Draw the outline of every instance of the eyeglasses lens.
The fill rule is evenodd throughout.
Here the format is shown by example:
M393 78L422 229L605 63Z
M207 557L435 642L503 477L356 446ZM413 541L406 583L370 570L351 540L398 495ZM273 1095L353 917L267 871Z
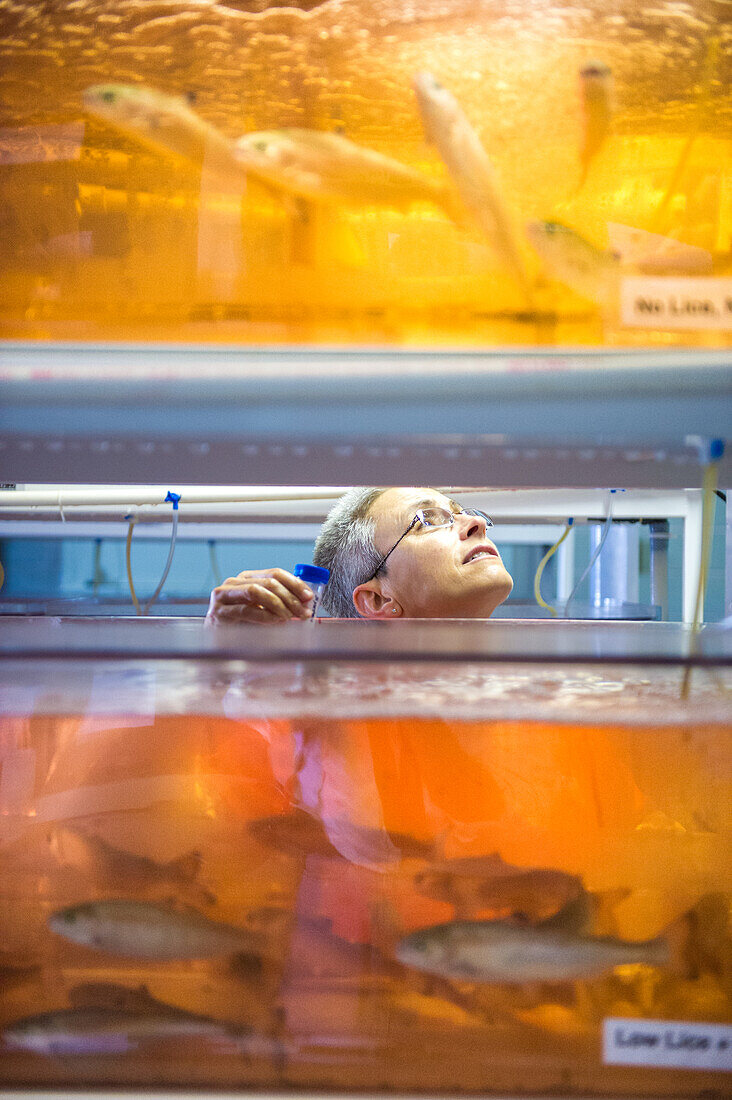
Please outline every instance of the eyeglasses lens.
M423 526L430 527L442 527L451 525L453 521L453 516L451 512L446 509L438 507L430 507L418 511L417 516Z
M487 527L493 527L493 521L484 511L477 509L468 508L463 510L466 514L471 515L477 516L483 518L485 522Z
M452 525L455 515L464 514L483 518L488 527L493 526L492 520L481 510L470 508L466 508L456 512L452 512L446 509L435 506L423 509L417 513L417 517L425 527L444 527Z

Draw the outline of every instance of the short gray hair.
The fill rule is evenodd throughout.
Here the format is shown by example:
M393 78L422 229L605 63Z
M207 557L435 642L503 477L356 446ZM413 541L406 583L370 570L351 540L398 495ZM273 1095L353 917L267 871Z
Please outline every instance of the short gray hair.
M372 505L386 489L382 488L354 488L345 493L333 507L326 518L316 541L313 558L314 564L330 569L330 578L321 602L322 609L329 615L340 618L359 617L353 602L353 590L374 572L381 558L374 542L375 521L368 514Z

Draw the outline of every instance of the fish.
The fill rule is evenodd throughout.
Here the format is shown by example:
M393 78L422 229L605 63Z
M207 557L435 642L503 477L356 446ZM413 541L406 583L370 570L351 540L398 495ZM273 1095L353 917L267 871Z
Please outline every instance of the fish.
M323 825L331 842L342 857L353 864L379 871L394 865L405 859L427 859L432 853L434 845L397 832L392 833L384 828L364 826L350 821L346 815L323 818Z
M553 277L581 295L608 310L617 309L619 299L620 279L622 272L620 257L614 252L597 248L569 227L557 222L541 221L530 221L526 229L528 239L543 261Z
M468 212L483 232L487 241L498 260L520 286L528 307L532 308L533 296L514 220L503 197L497 174L477 134L454 95L441 85L431 74L422 72L415 76L413 85L427 140L435 144L443 161Z
M93 85L84 90L82 98L86 112L95 118L142 142L154 151L176 156L201 167L205 164L206 170L225 180L235 180L239 186L243 177L243 169L234 154L234 143L230 138L200 116L185 97L172 96L149 86L110 83Z
M699 247L686 244L673 238L617 223L608 222L608 236L611 249L618 257L622 265L633 266L640 274L665 274L708 275L713 273L714 258L711 252Z
M200 852L192 851L169 861L158 862L148 857L137 855L111 845L97 834L88 833L71 826L53 828L49 835L49 847L61 867L70 867L89 875L99 881L116 885L122 883L129 891L143 891L160 886L174 886L189 896L193 895L204 904L215 904L215 896L195 881L200 871L202 860Z
M398 942L395 954L399 962L423 971L453 980L478 983L568 982L597 976L620 965L641 963L661 967L670 963L670 947L665 937L634 943L608 937L596 938L583 936L554 925L549 926L517 924L508 920L489 921L454 921L429 927L410 933Z
M473 1028L482 1028L485 1022L481 1017L452 1001L437 995L431 991L429 995L411 990L392 993L389 998L389 1013L402 1013L413 1019L419 1020L420 1024L434 1024L442 1027Z
M546 868L522 868L504 862L497 853L492 856L450 860L426 868L417 872L414 879L416 890L425 896L452 904L457 913L464 916L481 909L506 910L532 921L541 921L560 911L571 901L583 893L582 879L565 871Z
M578 293L608 310L618 309L621 276L631 274L711 274L724 264L724 257L674 239L617 223L607 223L611 249L604 250L596 247L571 228L558 222L532 221L526 227L527 237L544 262L552 276Z
M614 110L613 97L613 77L610 68L601 61L589 61L581 67L579 74L582 132L580 150L581 173L577 189L577 193L585 183L589 169L595 157L605 141L611 128Z
M339 854L329 840L326 832L319 820L303 810L297 809L288 814L276 814L252 820L247 823L247 829L257 842L289 855L303 855L315 854L328 857L335 857Z
M405 210L418 202L430 202L454 216L456 207L452 189L444 182L376 151L360 145L340 134L303 128L253 132L240 137L235 143L235 156L248 172L266 184L314 202L353 205L380 205Z
M304 810L297 809L288 814L277 814L250 821L246 828L258 842L289 855L316 855L339 858L347 844L351 861L365 863L393 863L403 859L428 859L435 852L433 843L400 833L353 824L342 818L329 818L322 822Z
M164 960L205 958L243 952L257 952L263 948L263 937L251 931L211 919L192 907L180 907L126 899L111 899L83 903L56 911L48 917L48 926L53 932L77 944L115 955Z
M2 1036L6 1046L48 1056L115 1054L128 1053L144 1045L162 1041L202 1039L217 1043L228 1042L243 1052L273 1054L276 1049L276 1044L265 1036L255 1035L250 1029L210 1017L196 1014L159 1002L155 1011L96 1006L66 1008L23 1017L12 1022L3 1030Z
M95 1007L106 1009L112 1008L122 1010L147 1011L156 1012L163 1002L152 996L145 984L132 988L113 982L91 982L78 983L69 990L69 1002L71 1007L80 1008L84 1007L88 1008Z

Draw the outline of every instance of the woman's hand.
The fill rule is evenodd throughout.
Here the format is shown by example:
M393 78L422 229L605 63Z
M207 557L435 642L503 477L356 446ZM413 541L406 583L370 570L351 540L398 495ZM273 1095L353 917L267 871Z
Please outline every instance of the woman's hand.
M249 570L226 580L212 591L206 622L220 624L249 622L273 623L296 619L308 620L311 616L313 593L303 581L281 568L259 570Z

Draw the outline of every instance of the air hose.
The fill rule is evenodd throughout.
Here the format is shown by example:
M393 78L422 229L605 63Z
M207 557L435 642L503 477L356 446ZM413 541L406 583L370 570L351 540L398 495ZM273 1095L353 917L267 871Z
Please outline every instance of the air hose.
M177 529L179 516L178 509L180 495L169 490L164 502L171 502L173 506L171 538L167 560L160 580L153 594L142 609L136 594L132 578L131 563L131 545L133 528L136 521L136 516L131 519L128 530L126 548L126 560L128 584L137 615L148 615L163 588L171 566L177 537Z
M565 604L565 617L569 618L569 607L577 592L597 560L603 548L611 529L612 524L613 504L613 494L617 491L612 488L609 492L607 512L603 532L601 539L584 571L576 583Z
M559 617L556 608L546 603L542 598L540 587L541 579L545 566L567 537L571 531L574 520L570 517L563 533L545 554L541 560L537 568L534 579L534 593L537 604L541 607L549 611L552 617Z

